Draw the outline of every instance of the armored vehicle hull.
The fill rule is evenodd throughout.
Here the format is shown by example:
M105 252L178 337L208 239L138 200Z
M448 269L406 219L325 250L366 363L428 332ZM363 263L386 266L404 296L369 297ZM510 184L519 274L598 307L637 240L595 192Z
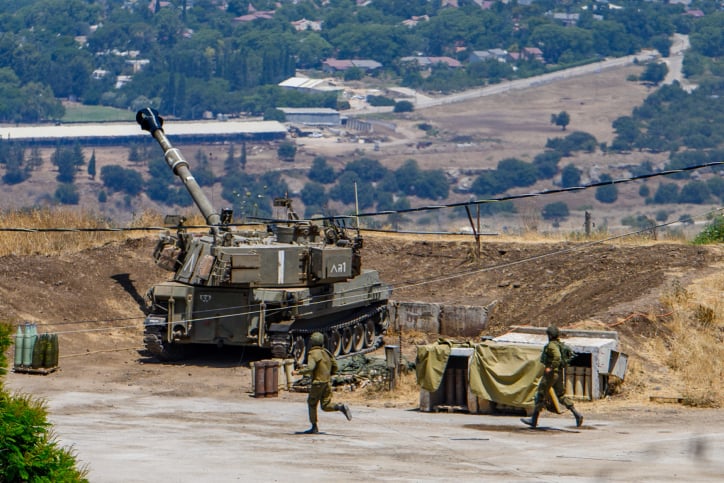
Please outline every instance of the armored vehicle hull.
M378 272L361 268L362 237L350 237L344 228L327 221L321 224L299 219L292 210L290 200L283 198L275 199L275 206L287 208L287 219L270 223L264 231L234 230L229 210L216 214L190 173L188 164L179 151L171 146L162 129L163 121L153 109L138 111L137 120L143 129L149 131L163 148L167 165L181 178L209 226L209 234L190 233L179 216L174 219L177 230L175 234L168 232L161 237L154 252L156 264L174 273L173 280L153 286L148 293L149 306L144 324L144 342L149 351L163 361L183 358L190 345L206 344L240 346L256 346L269 349L274 357L293 357L299 364L305 360L309 336L314 332L323 332L330 352L341 357L374 350L382 344L387 325L387 303L392 289L380 281Z

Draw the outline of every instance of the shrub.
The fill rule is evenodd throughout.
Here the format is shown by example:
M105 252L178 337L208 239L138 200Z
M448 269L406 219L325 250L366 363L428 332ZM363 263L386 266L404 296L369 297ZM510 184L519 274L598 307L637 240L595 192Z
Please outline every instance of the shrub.
M353 172L357 174L361 180L373 182L379 181L384 178L388 171L378 160L369 158L360 158L360 159L349 162L345 167L343 172Z
M572 164L570 164L563 168L561 175L561 183L562 187L567 188L579 186L581 181L581 171Z
M314 182L307 182L301 191L301 198L305 206L323 206L328 202L328 197L322 184Z
M396 102L394 107L393 112L398 113L409 112L413 112L414 110L414 105L409 101L404 100Z
M660 183L653 198L654 203L658 204L677 203L679 195L679 190L678 186L674 183Z
M74 184L70 183L60 183L57 188L54 195L55 200L62 204L67 205L78 205L80 198L77 188Z
M567 218L569 215L569 208L565 202L559 201L561 202L555 202L545 205L542 211L542 215L544 219L549 220L561 220Z
M597 187L595 193L595 197L599 202L604 203L613 203L617 201L618 195L618 188L614 183L609 185L604 185ZM611 175L605 174L601 176L601 182L608 182L612 180Z
M394 106L396 103L394 99L383 96L368 95L366 98L367 102L372 106L376 107L385 106Z
M705 227L694 239L693 243L699 245L713 243L720 243L724 242L724 216L718 215L712 220Z
M656 221L661 222L666 222L666 219L667 221L669 215L667 211L665 210L658 210L656 213L655 217Z
M621 221L622 224L626 226L630 226L636 229L641 230L652 228L655 224L653 221L644 215L639 214L637 215L631 215L624 217Z
M296 145L291 142L282 142L279 146L277 152L278 157L282 160L290 162L294 161L295 156L297 151Z
M533 161L533 165L538 169L538 176L542 179L548 179L553 177L558 171L558 163L561 159L561 155L559 152L551 150L540 153L536 155Z
M711 196L710 192L706 183L702 181L692 181L683 186L679 194L678 202L683 203L702 204L706 203L710 200Z
M325 184L333 183L337 177L332 167L328 165L326 160L324 157L318 156L313 160L308 176L310 180Z
M618 189L616 185L611 184L597 187L595 193L595 197L599 202L608 204L615 203L618 197Z
M0 383L0 481L7 482L23 481L42 482L87 482L85 468L77 469L74 454L69 450L59 447L46 416L44 404L27 396L12 396L5 392ZM11 342L12 326L7 323L0 322L0 377L6 373L8 362L5 355Z
M101 168L101 179L105 187L112 191L121 191L131 195L136 195L141 192L143 185L143 179L139 172L132 169L128 169L117 165L106 165Z

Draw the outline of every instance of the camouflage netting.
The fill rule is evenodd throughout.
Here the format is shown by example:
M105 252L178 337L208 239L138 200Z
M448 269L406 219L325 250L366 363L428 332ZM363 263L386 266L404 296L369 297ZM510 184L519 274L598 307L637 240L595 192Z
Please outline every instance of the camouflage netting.
M381 384L386 383L389 379L389 369L387 368L386 359L377 357L368 357L362 354L337 360L339 372L332 377L332 386L342 386L351 390L362 388L370 384ZM295 391L307 392L312 379L307 376L294 382L293 386ZM411 368L414 364L403 359L403 368Z

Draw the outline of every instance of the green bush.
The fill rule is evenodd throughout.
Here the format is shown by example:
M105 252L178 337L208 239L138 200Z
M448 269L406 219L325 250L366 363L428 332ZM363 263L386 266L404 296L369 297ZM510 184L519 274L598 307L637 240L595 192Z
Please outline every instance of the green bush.
M406 112L413 112L414 110L414 105L409 101L404 100L396 102L394 107L393 112L397 113Z
M75 455L69 450L59 447L47 417L46 410L42 402L34 400L29 396L10 395L4 391L0 379L0 482L18 482L22 481L43 482L87 482L87 468L76 469ZM0 323L0 376L6 375L8 362L5 356L10 345L13 328L9 323Z
M382 96L369 95L365 98L370 105L375 107L386 106L393 106L396 104L395 100L388 97Z
M700 244L720 243L724 243L724 216L718 215L710 222L704 228L695 238L693 242L695 244L702 245Z
M0 322L0 376L4 376L7 372L8 362L6 356L6 354L11 343L12 326L6 323ZM2 389L2 378L0 378L0 392Z
M566 219L569 215L569 208L565 202L559 201L560 202L555 202L545 205L541 213L543 218L547 220L554 220L554 221Z

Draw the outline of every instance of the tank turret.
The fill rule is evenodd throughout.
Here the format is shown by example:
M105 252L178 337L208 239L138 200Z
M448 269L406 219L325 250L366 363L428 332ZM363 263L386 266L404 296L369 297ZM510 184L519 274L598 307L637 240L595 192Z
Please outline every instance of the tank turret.
M380 281L377 271L362 268L361 259L362 237L350 237L343 228L332 222L318 223L298 218L288 198L276 198L273 205L286 210L286 218L267 225L265 230L234 230L230 210L215 211L192 175L188 163L179 150L172 146L163 131L163 120L154 109L147 108L137 112L137 122L157 140L164 152L166 163L183 182L209 226L209 233L194 233L187 229L179 216L173 219L177 228L176 234L166 233L161 237L154 251L154 258L159 266L174 272L173 280L156 285L149 290L149 313L145 320L145 344L149 351L163 360L178 359L192 344L251 345L269 348L275 357L294 357L299 363L305 359L309 336L314 332L324 333L329 350L339 357L370 351L380 346L387 324L387 303L391 289Z

